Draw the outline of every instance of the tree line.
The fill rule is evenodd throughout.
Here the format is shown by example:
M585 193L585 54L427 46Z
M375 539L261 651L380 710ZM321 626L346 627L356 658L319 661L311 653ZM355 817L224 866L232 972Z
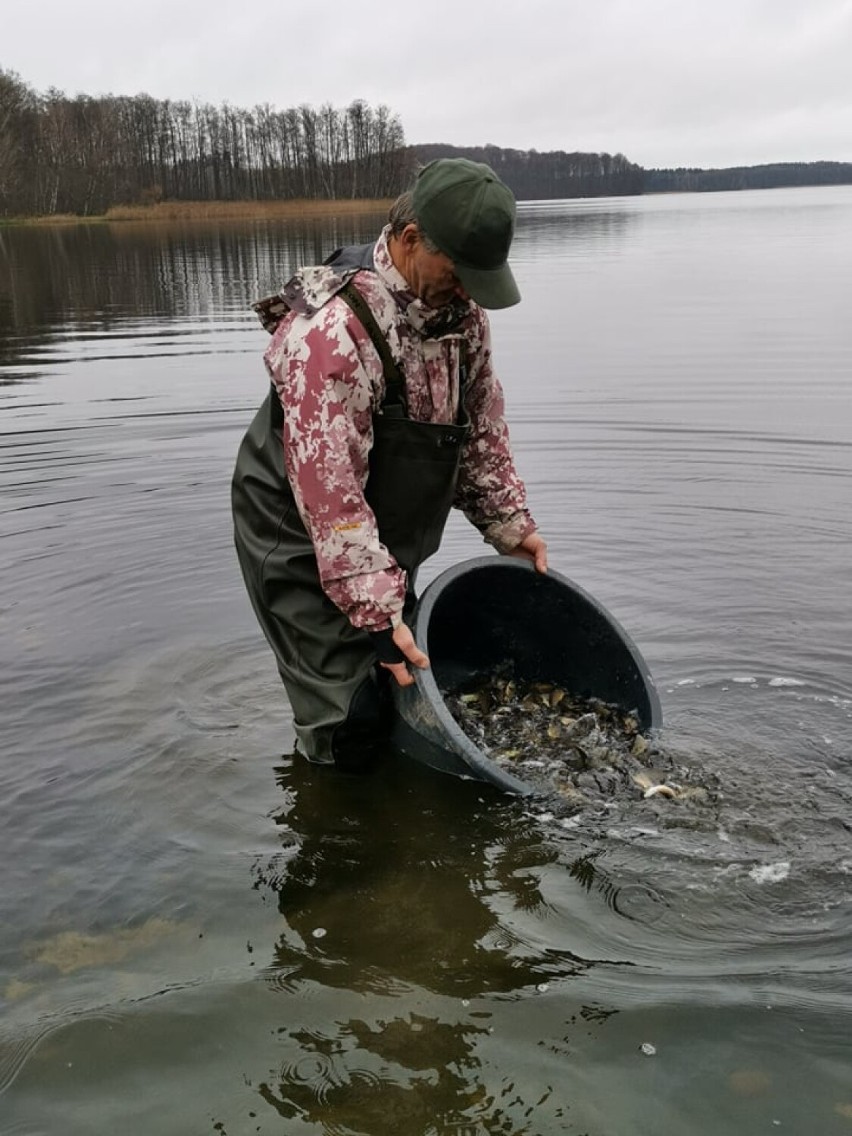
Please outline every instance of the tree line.
M54 88L40 95L13 73L0 70L0 217L56 214L101 215L114 205L150 204L160 201L253 201L299 199L390 198L405 189L419 165L437 157L460 156L490 164L521 200L526 200L852 183L852 162L781 163L724 169L644 169L621 154L506 149L495 146L461 147L438 144L407 146L401 121L386 105L372 107L359 98L345 108L300 106L280 111L266 104L249 109L158 99L147 96L68 96Z
M301 106L279 111L267 105L246 109L135 96L69 97L59 91L35 92L13 73L0 71L0 215L103 214L111 205L149 203L161 200L266 200L296 198L386 198L400 191L412 174L400 119L389 108L355 100L347 108Z
M852 184L852 163L826 161L777 163L716 169L691 168L646 169L629 161L623 154L520 151L491 146L468 148L431 144L413 147L422 163L436 157L461 156L490 164L513 190L518 200L629 195L665 192L698 192L841 184Z
M400 118L384 105L373 108L359 98L342 110L327 104L318 109L305 105L278 111L267 104L249 109L156 99L144 94L133 96L69 96L53 88L40 95L13 73L0 70L0 215L100 215L113 205L148 204L163 200L191 201L380 198L393 197L409 184L418 165L440 156L463 156L490 164L522 200L641 193L643 170L619 154L520 151L492 146L468 148L439 145L407 147Z
M716 191L773 188L784 186L811 186L837 184L852 184L852 163L820 161L812 162L773 163L744 167L734 167L714 169L686 168L645 170L643 192L671 192Z
M501 148L491 145L480 147L460 147L436 144L414 146L418 159L423 163L438 157L463 157L490 165L513 191L518 200L532 200L641 194L643 190L643 168L629 161L623 154L611 155L607 153L522 150Z

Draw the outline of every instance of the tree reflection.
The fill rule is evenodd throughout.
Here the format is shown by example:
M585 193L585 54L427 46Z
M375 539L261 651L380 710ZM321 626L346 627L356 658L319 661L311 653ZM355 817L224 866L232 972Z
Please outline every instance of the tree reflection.
M68 327L104 333L157 320L209 319L210 314L236 310L251 318L249 306L255 298L276 291L299 265L320 263L336 246L368 240L378 233L384 221L384 211L336 218L332 216L252 222L122 223L47 227L22 225L0 231L0 366L14 366L31 360L32 351Z

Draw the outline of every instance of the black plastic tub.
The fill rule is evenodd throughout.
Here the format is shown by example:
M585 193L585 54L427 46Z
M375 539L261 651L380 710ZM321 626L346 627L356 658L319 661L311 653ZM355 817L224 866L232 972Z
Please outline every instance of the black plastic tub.
M654 682L637 647L609 612L579 586L552 569L542 576L528 562L509 557L488 556L463 562L444 572L425 589L414 610L411 625L417 643L430 657L430 668L415 671L415 685L402 688L393 684L396 711L393 738L395 746L406 755L443 772L488 782L510 792L529 796L535 789L494 762L469 739L452 717L441 691L453 691L477 676L489 674L508 663L518 681L550 681L575 694L598 699L635 713L643 733L662 727L662 712Z

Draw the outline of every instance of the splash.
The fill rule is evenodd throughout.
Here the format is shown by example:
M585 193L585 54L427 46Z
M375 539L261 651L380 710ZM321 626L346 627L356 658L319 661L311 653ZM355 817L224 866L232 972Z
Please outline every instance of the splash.
M790 872L790 861L780 861L772 864L757 865L749 871L749 877L759 884L780 882L787 878Z

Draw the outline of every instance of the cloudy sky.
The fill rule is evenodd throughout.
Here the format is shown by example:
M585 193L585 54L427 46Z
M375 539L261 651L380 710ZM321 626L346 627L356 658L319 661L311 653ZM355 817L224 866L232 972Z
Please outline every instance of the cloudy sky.
M248 107L265 102L281 109L301 104L344 106L356 98L387 105L400 116L408 142L618 152L645 166L720 166L788 160L852 160L852 0L522 0L428 0L420 3L356 0L274 5L220 0L146 0L129 6L112 0L4 0L0 34L0 70L13 71L39 92L55 86L69 94L138 94Z

